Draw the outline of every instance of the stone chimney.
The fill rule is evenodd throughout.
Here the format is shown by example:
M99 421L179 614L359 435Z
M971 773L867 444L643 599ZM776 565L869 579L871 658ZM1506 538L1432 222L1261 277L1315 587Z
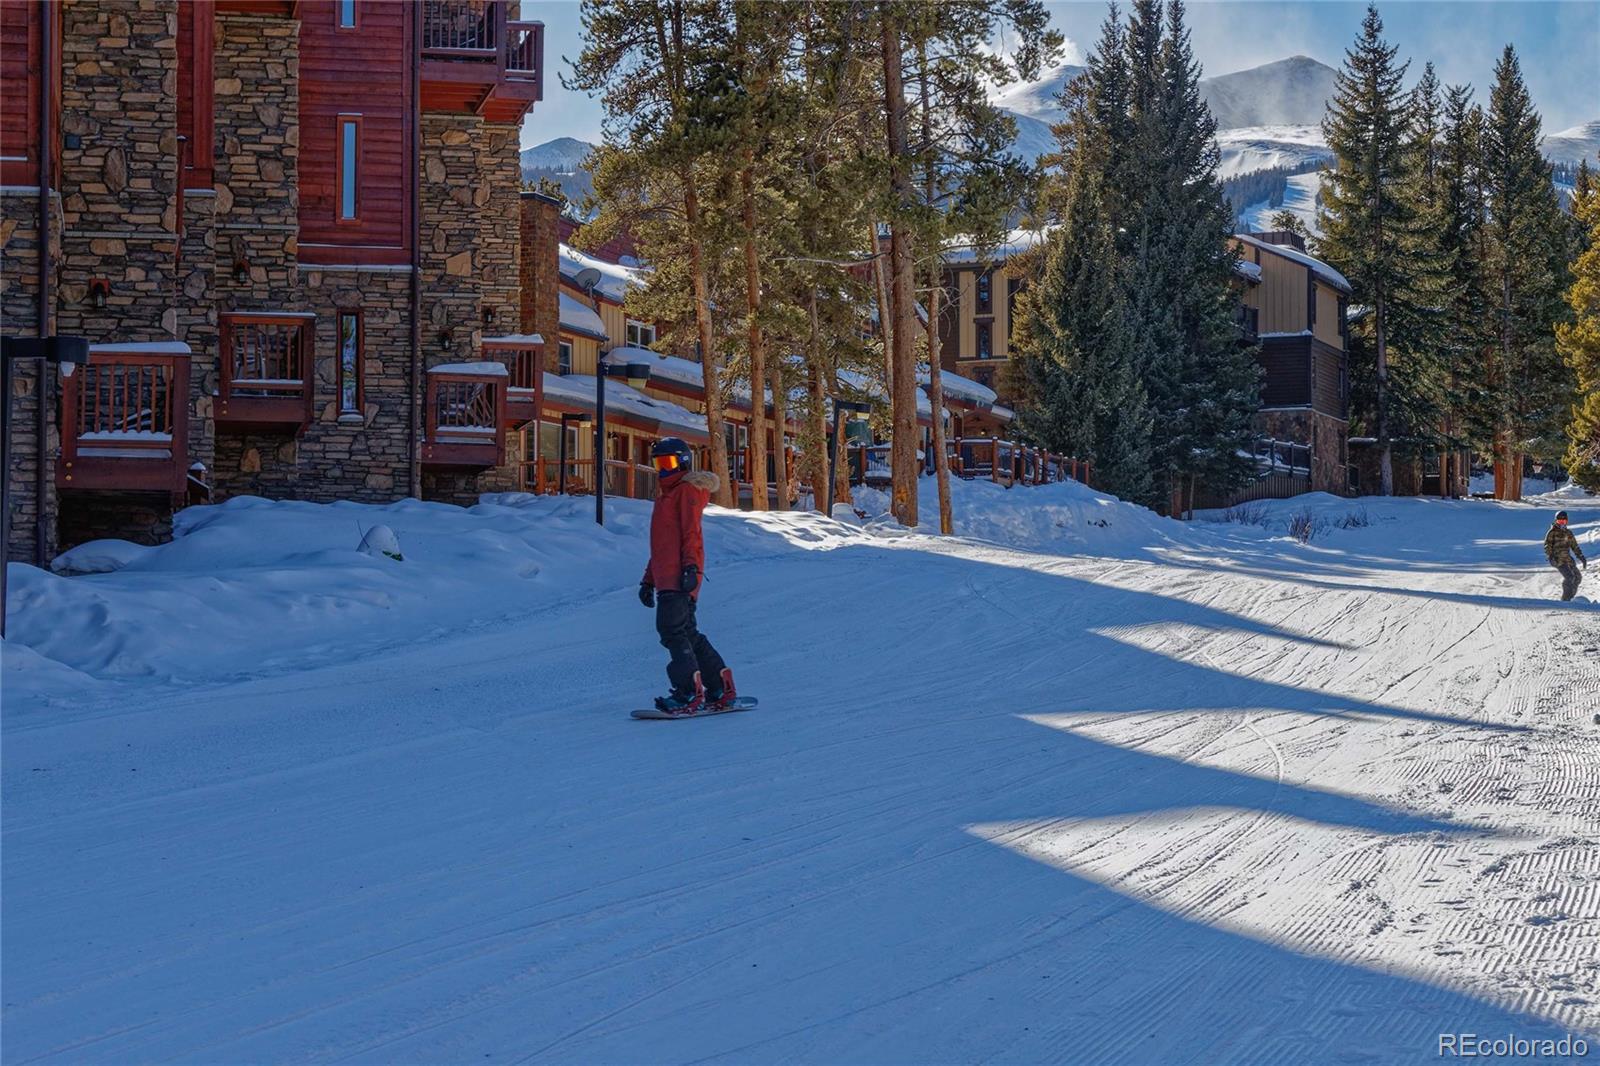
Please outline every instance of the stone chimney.
M544 339L545 369L553 371L557 364L557 349L559 341L559 288L558 229L560 222L560 201L537 192L525 191L521 195L521 229L520 270L521 328L523 332L539 333Z

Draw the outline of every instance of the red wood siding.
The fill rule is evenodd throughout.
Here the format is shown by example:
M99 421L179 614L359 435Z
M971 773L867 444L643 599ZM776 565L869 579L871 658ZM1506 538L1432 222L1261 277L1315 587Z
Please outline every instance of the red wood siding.
M357 0L358 30L339 29L337 0L304 0L300 5L300 69L299 258L305 262L356 264L408 263L411 228L408 169L413 141L409 53L413 5ZM339 220L339 116L361 116L358 202L359 218Z
M0 183L11 185L30 185L38 182L38 81L40 65L42 6L39 0L0 0Z
M184 188L210 188L213 183L213 136L214 102L213 86L214 6L212 0L191 0L178 6L178 80L177 89L178 133L187 138L184 178Z

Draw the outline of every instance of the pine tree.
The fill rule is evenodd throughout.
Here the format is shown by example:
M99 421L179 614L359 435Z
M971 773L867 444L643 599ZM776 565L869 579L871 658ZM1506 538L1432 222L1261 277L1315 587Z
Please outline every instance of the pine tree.
M1410 254L1395 237L1412 223L1406 192L1411 102L1401 87L1409 64L1396 64L1397 49L1382 39L1383 24L1376 8L1369 6L1358 38L1347 52L1322 130L1334 158L1323 179L1319 254L1351 281L1353 300L1371 309L1363 321L1370 337L1373 362L1370 391L1373 398L1372 429L1380 451L1380 493L1390 496L1394 490L1390 371L1392 330L1397 316L1403 319ZM1353 393L1362 383L1352 382Z
M1554 328L1567 312L1562 300L1568 253L1567 231L1552 182L1550 165L1540 153L1540 120L1523 81L1515 50L1508 44L1496 66L1496 78L1487 115L1484 144L1484 179L1487 216L1487 252L1484 262L1496 335L1488 384L1495 422L1496 497L1521 499L1521 475L1526 455L1554 460L1560 456L1563 424L1570 403L1572 377L1555 352Z
M1561 355L1575 377L1579 393L1567 430L1568 443L1563 463L1572 478L1591 492L1600 492L1600 189L1587 180L1586 168L1580 171L1581 182L1576 188L1572 211L1587 233L1587 247L1572 264L1573 281L1565 296L1574 318L1557 326L1557 341Z

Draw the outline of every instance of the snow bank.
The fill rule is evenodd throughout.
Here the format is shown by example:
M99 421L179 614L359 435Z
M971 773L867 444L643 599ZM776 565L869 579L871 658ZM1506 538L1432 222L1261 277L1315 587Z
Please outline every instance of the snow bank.
M595 525L592 499L502 494L470 508L412 501L380 506L270 501L249 496L177 513L174 541L151 549L112 540L84 544L61 557L60 566L101 572L70 578L18 563L11 565L9 631L4 647L7 702L59 689L63 670L94 678L181 684L212 683L315 667L488 626L515 624L531 612L624 589L630 596L648 553L649 503L608 499L606 527ZM819 516L786 516L781 527L746 520L737 513L713 509L707 517L708 549L719 565L757 555L837 546L841 537L862 536ZM404 549L404 561L363 554L358 548L367 532L381 524L393 529Z
M991 481L951 478L952 510L956 535L1025 550L1126 557L1189 540L1194 529L1073 481L1009 488ZM882 525L890 523L890 493L876 488L858 486L852 495L858 508ZM939 519L936 480L928 476L919 483L919 532L938 533Z

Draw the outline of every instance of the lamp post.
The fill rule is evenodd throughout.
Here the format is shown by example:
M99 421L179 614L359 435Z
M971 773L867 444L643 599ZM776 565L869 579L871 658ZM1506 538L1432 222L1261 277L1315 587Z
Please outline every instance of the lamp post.
M863 420L870 411L870 404L834 398L832 402L833 410L833 423L828 444L828 496L825 514L832 515L835 492L835 483L837 463L837 451L841 419L846 412L851 415L851 421Z
M597 383L594 450L595 460L596 523L604 526L604 508L606 463L605 450L606 437L605 422L605 385L607 376L625 378L630 386L641 387L648 383L650 371L649 363L612 364L607 362L609 349L598 354L595 379Z
M70 335L30 338L0 337L0 410L0 503L0 639L5 636L7 574L9 558L10 516L10 441L13 382L12 365L14 360L37 360L44 364L59 364L63 376L70 376L77 365L88 362L88 340ZM43 403L44 389L35 388L35 401ZM42 516L44 504L42 495L35 503ZM46 457L41 453L34 460L42 466Z

